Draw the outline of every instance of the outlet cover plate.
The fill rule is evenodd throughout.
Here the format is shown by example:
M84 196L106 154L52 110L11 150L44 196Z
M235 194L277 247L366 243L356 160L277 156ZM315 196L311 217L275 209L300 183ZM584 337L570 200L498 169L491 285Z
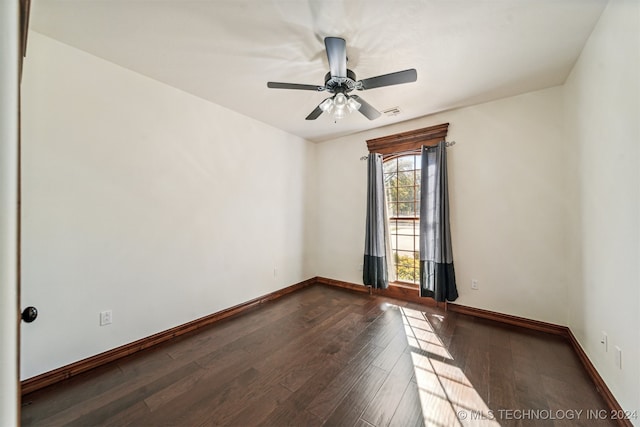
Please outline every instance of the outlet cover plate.
M106 310L108 311L104 311L100 312L100 326L103 326L108 325L112 323L112 311L110 310Z

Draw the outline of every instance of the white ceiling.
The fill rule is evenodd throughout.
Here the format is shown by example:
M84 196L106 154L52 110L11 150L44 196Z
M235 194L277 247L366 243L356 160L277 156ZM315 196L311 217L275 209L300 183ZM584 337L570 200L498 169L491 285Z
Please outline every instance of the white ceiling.
M312 141L320 141L449 109L478 103L561 84L566 78L606 4L606 0L201 0L33 0L31 28L50 37L162 82ZM357 93L380 111L399 106L401 114L370 121L357 112L336 123L325 114L313 122L304 119L328 94L308 91L267 89L266 82L273 81L322 85L328 68L323 42L324 36L340 36L347 40L348 66L360 79L411 68L417 69L418 82L363 91Z

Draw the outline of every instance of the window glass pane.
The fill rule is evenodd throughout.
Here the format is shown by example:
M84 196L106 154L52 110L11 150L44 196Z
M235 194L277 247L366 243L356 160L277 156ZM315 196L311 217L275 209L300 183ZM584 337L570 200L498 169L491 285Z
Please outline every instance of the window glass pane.
M399 280L412 282L415 281L415 276L414 259L413 252L397 251L396 256L397 275Z
M398 214L397 216L407 216L411 217L415 216L414 202L403 202L397 204Z
M397 202L398 200L398 191L397 187L387 187L386 189L386 193L387 201L390 202Z
M397 221L393 221L397 224L396 229L396 233L399 234L403 235L414 236L415 234L414 225L412 220L399 220Z
M414 202L415 200L415 187L413 186L399 186L401 187L397 187L397 200L400 202Z
M411 186L415 185L415 171L411 170L410 171L398 172L397 177L399 187L400 186Z
M390 182L391 182L395 179L397 179L397 173L387 173L383 174L385 182L385 186L386 185ZM395 183L392 185L396 185Z
M415 156L404 156L397 159L398 163L398 171L404 171L411 170L415 169L415 162L414 160Z
M397 159L393 159L383 163L383 167L384 173L393 173L397 171Z
M384 183L385 187L393 187L397 186L397 174L385 174L384 177Z
M390 202L392 203L388 203L388 213L389 217L395 217L399 216L398 213L398 204L396 203Z
M415 155L414 158L415 169L418 170L422 169L421 168L421 156L419 155Z
M403 251L409 251L413 254L414 248L414 236L412 235L397 235L397 245L396 249ZM413 255L411 258L413 259Z
M414 260L413 251L406 251L398 250L397 253L398 259L405 264L410 267L413 268L413 264Z

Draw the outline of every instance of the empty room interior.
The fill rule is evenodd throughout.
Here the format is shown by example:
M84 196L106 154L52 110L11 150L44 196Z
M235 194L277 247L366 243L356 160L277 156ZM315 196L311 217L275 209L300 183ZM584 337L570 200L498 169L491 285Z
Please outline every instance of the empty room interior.
M360 426L549 425L640 425L640 2L636 0L400 0L313 0L127 1L33 0L3 7L3 20L16 30L18 113L19 138L2 150L3 229L1 425L356 425ZM3 114L15 110L4 95Z

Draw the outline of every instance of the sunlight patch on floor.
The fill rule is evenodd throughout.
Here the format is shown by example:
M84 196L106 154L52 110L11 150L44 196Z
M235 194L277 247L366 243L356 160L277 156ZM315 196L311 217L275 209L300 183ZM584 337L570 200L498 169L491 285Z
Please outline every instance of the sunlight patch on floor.
M418 389L425 426L497 426L501 425L493 418L492 412L460 368L453 364L453 358L441 340L435 332L431 323L423 312L403 307L399 307L402 314L405 331L411 353L415 374L415 379Z

